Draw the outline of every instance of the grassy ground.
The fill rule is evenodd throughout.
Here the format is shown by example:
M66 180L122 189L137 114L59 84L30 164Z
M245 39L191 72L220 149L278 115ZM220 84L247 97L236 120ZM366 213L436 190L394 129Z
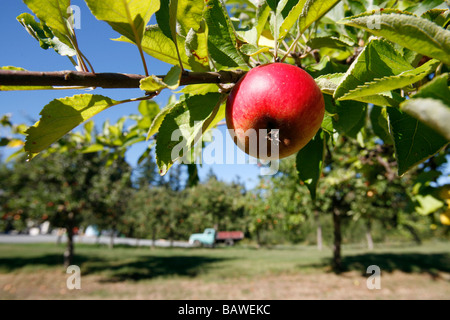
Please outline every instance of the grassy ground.
M450 243L436 242L425 244L419 247L410 245L384 246L370 252L357 247L344 247L344 265L347 271L340 275L333 274L329 268L331 252L328 248L320 252L314 247L304 246L282 247L274 249L234 248L198 249L158 249L121 247L110 250L104 247L81 245L76 246L76 259L74 263L80 266L82 274L82 290L69 291L66 286L67 275L61 265L63 247L49 244L13 245L0 244L0 299L205 299L450 299ZM378 265L382 272L380 290L368 290L366 283L366 270L369 265Z

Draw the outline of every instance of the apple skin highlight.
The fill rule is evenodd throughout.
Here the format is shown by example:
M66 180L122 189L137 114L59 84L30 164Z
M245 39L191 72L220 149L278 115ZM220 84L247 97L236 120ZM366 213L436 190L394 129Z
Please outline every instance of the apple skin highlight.
M295 66L282 63L272 63L253 68L242 78L238 81L228 97L226 108L226 121L229 130L234 130L234 142L244 151L251 156L262 159L273 159L270 150L270 138L266 137L268 152L260 152L261 145L256 148L249 147L249 138L244 133L251 128L257 131L258 141L262 141L259 136L259 129L265 129L269 132L274 129L279 129L278 144L278 159L285 158L297 152L307 144L317 133L323 120L325 109L324 99L320 89L312 77L305 71Z

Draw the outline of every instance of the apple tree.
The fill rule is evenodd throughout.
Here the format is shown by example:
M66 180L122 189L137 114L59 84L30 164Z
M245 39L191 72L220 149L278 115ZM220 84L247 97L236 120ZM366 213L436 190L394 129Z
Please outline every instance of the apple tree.
M201 137L221 122L233 104L230 100L250 72L271 63L283 63L297 66L312 76L324 99L325 113L319 130L313 139L297 153L296 161L299 178L308 188L314 200L325 158L334 150L338 139L350 138L364 145L367 126L373 126L381 144L392 145L389 161L396 161L396 174L401 176L446 149L450 140L450 95L448 84L450 53L449 11L444 1L286 0L173 0L169 1L151 0L139 1L85 0L92 14L118 32L117 45L134 45L142 60L143 74L97 73L79 45L69 0L23 0L34 14L25 13L16 18L44 49L52 49L72 62L76 71L45 72L27 71L17 66L6 66L0 69L0 90L45 90L67 88L140 88L143 96L120 100L94 93L55 99L43 107L40 121L28 128L24 149L31 159L60 139L70 131L100 112L120 104L151 100L163 90L181 90L180 95L157 113L147 124L147 133L138 138L153 139L159 173L164 176L177 160L196 160L195 145L203 146ZM314 118L314 108L309 108L312 99L302 99L301 92L306 96L317 88L310 84L304 86L281 69L260 78L261 88L242 95L255 99L256 110L266 108L267 113L242 110L238 114L246 116L257 130L264 122L268 130L267 141L289 144L294 140L282 138L284 134L302 139L315 133L311 126L296 127L289 115L296 120L305 109L304 116ZM145 54L172 66L166 75L150 75ZM370 123L364 121L370 111ZM157 23L149 24L154 15ZM273 133L275 129L280 131L278 136Z
M7 231L11 226L20 231L28 227L33 223L35 227L47 220L53 228L62 228L66 230L67 238L67 247L64 257L64 265L72 265L74 254L74 240L75 230L94 223L101 229L115 229L126 209L126 201L131 190L131 168L117 152L111 157L105 146L101 151L95 141L106 137L101 134L95 135L94 123L90 121L84 125L82 130L68 134L43 152L41 156L30 162L26 162L24 153L11 154L17 157L15 161L7 165L2 164L0 171L2 179L2 196L0 196L0 207L2 216L0 228ZM7 135L11 141L21 141L20 136L14 134L19 126L12 126L11 135ZM111 124L107 123L102 127L109 128Z

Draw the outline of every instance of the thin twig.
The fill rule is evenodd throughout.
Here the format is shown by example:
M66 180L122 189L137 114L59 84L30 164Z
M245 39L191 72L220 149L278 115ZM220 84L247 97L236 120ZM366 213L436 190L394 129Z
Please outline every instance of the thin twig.
M295 40L293 42L289 48L286 54L281 60L281 62L284 62L285 60L291 52L296 45L296 43L301 39L299 38L303 35L301 34L299 34Z

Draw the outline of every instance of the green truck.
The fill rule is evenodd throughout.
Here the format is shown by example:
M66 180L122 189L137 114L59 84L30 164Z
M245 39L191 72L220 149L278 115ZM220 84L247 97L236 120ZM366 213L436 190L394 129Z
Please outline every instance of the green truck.
M239 231L222 231L216 232L215 228L206 228L203 233L198 233L190 235L189 241L190 245L195 246L205 246L214 247L218 243L224 243L229 246L233 245L244 238L243 232Z

